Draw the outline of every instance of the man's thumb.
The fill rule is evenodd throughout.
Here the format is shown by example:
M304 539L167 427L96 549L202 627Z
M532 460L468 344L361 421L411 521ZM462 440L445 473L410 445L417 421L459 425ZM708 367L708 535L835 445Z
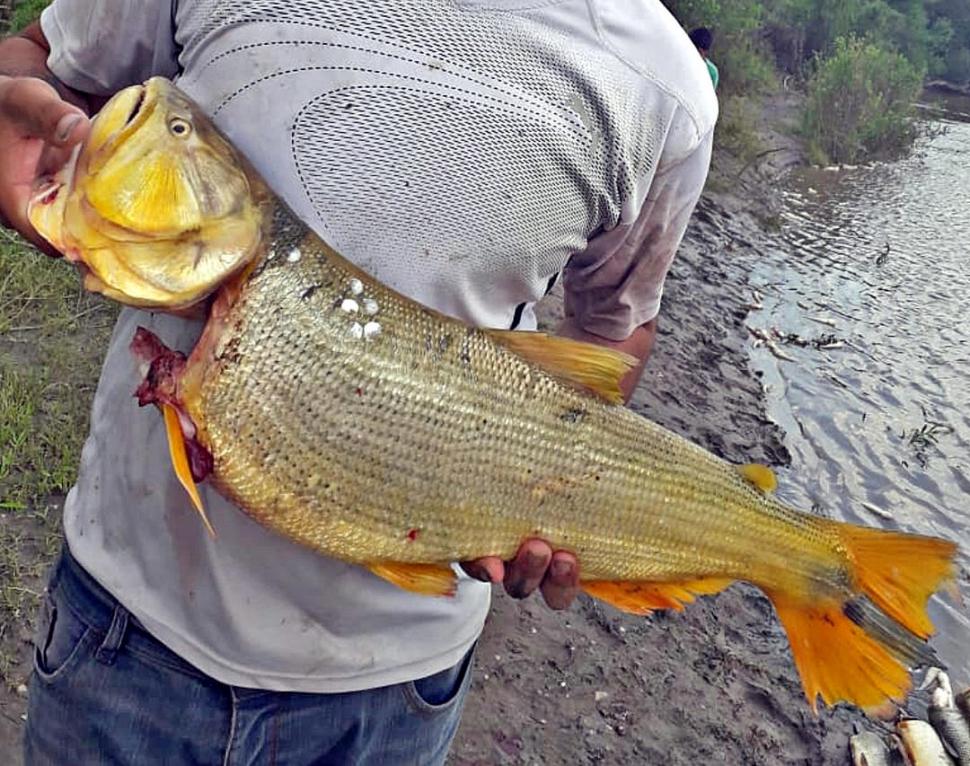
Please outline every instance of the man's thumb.
M51 85L37 78L17 78L7 80L0 85L0 114L25 130L25 137L39 138L48 143L60 146L67 146L78 142L86 132L88 121L83 112L77 107L63 100Z

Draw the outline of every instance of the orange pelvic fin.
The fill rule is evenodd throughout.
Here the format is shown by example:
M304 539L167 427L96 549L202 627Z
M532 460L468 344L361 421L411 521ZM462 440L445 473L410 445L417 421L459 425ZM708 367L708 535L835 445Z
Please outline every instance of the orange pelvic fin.
M388 562L367 564L368 569L374 574L406 590L424 595L453 596L456 589L456 576L450 567L440 565Z
M857 587L894 620L921 638L927 638L934 630L926 611L926 604L930 596L945 583L953 581L956 574L953 558L957 549L956 544L941 539L841 524L839 532L854 567L854 577Z
M200 515L210 535L215 538L215 531L208 519L204 506L191 472L177 410L171 404L161 403L161 407L163 414L171 459L176 475L192 501L193 505Z
M733 581L729 579L719 578L707 578L681 582L592 581L584 582L580 585L586 593L611 605L620 610L634 614L646 614L656 609L674 609L680 611L684 605L693 601L696 595L712 594L721 591Z
M637 362L632 356L593 344L567 338L551 336L544 333L500 330L490 330L486 333L494 340L514 353L535 364L553 376L563 381L590 391L610 403L619 404L623 403L623 396L619 386L620 380Z

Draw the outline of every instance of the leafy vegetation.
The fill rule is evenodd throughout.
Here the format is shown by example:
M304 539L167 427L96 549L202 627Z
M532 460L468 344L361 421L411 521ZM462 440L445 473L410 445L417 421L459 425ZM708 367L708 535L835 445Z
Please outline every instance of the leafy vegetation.
M914 137L912 104L925 77L945 79L957 84L970 83L970 2L963 0L693 0L663 0L686 29L706 25L716 34L711 56L720 68L722 108L730 116L730 101L738 95L756 93L779 81L805 84L809 94L803 124L814 155L820 161L853 162L906 148Z
M868 157L896 154L910 145L915 134L913 104L922 89L923 72L899 53L889 51L875 44L851 38L839 38L832 56L820 61L808 84L808 96L803 119L804 131L809 140L810 153L815 161L824 164L830 162L853 163Z
M712 28L715 34L714 52L712 56L719 68L723 90L731 94L750 93L759 91L776 83L775 70L770 60L769 51L760 32L765 22L763 4L754 0L665 0L666 5L687 30L702 26Z

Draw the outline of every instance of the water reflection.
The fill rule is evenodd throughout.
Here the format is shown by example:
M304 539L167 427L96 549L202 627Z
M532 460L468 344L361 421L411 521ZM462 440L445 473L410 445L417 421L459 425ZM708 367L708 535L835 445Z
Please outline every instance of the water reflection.
M751 352L767 386L772 416L786 429L793 468L783 482L787 499L838 518L896 529L944 536L961 543L959 584L965 603L970 602L970 290L970 116L970 99L950 99L934 124L937 132L904 161L850 169L804 171L788 185L778 245L765 255L750 280L763 295L764 308L751 314L750 325L810 339L833 333L846 344L829 350L784 346L794 362L780 360L761 347ZM936 597L930 611L940 633L934 644L958 682L970 684L970 624L965 607Z

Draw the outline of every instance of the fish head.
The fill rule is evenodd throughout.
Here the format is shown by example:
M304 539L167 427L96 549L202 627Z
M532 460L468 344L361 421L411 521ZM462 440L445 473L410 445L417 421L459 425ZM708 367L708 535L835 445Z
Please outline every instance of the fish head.
M40 180L27 210L31 223L38 232L85 273L85 287L124 303L144 307L180 310L199 302L260 254L272 207L272 195L250 165L229 143L197 105L163 77L120 90L93 119L88 138L56 176Z

